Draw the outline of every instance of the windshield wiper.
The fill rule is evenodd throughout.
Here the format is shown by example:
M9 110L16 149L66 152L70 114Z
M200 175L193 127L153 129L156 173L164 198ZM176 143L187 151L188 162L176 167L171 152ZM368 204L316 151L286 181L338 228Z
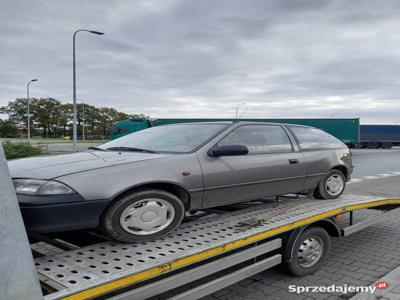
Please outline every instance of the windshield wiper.
M89 149L87 150L92 150L103 151L107 151L107 149L100 148L98 147L92 146L87 148Z
M158 153L155 151L146 149L131 147L126 147L120 146L122 147L113 147L107 148L107 150L122 151L142 152L149 153Z

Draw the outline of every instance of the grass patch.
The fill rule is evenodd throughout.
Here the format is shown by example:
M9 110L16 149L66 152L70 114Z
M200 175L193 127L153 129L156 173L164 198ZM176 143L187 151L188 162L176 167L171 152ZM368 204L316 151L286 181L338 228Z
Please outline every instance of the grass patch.
M35 156L44 154L44 153L40 148L32 146L32 145L24 143L20 143L18 144L9 142L5 142L4 144L3 142L3 147L5 155L8 160L11 159L21 158Z

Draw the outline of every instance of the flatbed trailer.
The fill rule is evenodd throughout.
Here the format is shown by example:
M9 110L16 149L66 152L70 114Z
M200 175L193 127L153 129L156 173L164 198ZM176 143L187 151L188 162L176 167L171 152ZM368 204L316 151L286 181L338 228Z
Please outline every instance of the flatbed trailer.
M344 237L378 222L384 222L388 215L400 209L400 199L391 199L367 196L347 195L337 200L324 201L307 198L281 198L275 201L267 200L250 204L245 208L229 211L212 210L208 214L191 217L176 230L165 237L153 241L130 244L124 244L107 241L80 247L58 239L46 239L31 246L36 257L35 262L36 268L46 300L61 299L164 299L198 299L260 272L282 263L295 275L304 275L314 272L324 260L310 267L298 268L299 261L307 262L305 252L315 256L318 249L312 249L312 233L324 231L331 236ZM373 216L360 220L354 217L356 212L365 209L377 209ZM324 241L320 250L326 256L329 252L329 243ZM346 219L346 226L335 221L339 218Z

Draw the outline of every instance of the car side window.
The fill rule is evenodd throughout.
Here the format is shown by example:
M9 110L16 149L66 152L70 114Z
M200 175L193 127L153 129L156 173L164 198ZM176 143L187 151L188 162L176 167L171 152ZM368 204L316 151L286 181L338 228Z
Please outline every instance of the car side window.
M312 150L331 149L335 149L342 148L346 147L345 144L331 135L319 129L315 128L295 126L288 126L294 134L299 142L299 146L301 150Z
M218 144L218 146L238 145L243 145L247 147L250 155L277 153L288 153L293 151L291 143L287 134L281 126L275 125L245 125L237 128L222 139Z

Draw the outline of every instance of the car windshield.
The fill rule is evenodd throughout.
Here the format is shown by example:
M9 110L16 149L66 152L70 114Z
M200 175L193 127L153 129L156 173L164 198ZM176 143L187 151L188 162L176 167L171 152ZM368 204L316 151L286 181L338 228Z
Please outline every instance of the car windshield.
M122 137L99 146L100 149L109 150L131 151L140 152L165 152L184 153L192 151L211 138L228 125L225 124L180 124L176 125L167 125L154 127L142 130Z

